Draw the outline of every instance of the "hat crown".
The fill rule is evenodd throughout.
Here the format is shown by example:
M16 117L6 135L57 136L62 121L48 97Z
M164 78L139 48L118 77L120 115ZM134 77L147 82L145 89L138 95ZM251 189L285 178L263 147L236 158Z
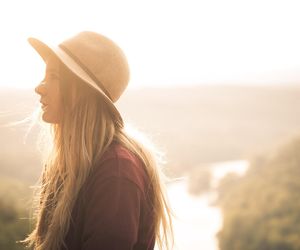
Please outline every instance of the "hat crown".
M59 46L63 50L86 71L86 72L108 96L113 102L117 101L127 86L129 79L129 68L127 60L122 50L111 40L100 34L88 31L84 31L62 42Z

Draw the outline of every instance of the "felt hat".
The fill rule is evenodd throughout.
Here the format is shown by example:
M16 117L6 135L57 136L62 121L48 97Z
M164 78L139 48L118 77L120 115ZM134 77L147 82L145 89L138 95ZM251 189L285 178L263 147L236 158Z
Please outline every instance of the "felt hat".
M28 40L31 45L39 54L46 63L49 56L54 54L67 68L86 83L99 92L114 113L115 117L120 124L123 125L122 117L114 104L119 98L127 86L129 81L129 68L127 60L121 49L110 39L100 34L89 31L84 31L64 41L57 46L51 46L35 38L29 38Z

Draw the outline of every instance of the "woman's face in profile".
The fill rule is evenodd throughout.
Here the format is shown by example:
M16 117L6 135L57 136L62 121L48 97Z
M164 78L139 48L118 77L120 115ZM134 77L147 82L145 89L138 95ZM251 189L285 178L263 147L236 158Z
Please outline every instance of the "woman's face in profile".
M44 78L40 84L35 88L35 92L40 96L40 102L42 105L42 112L43 110L42 118L45 122L50 123L56 123L54 124L60 123L62 115L62 105L60 89L59 66L59 61L55 56L50 56L46 63L46 70Z

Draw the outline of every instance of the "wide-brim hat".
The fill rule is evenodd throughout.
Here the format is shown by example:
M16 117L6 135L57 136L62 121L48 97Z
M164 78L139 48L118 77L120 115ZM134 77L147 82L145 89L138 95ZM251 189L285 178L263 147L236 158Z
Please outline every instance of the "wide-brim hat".
M64 41L57 46L53 46L45 43L35 38L29 38L28 40L31 45L38 53L46 63L49 56L54 55L72 72L82 80L97 91L99 92L111 109L117 122L123 125L123 120L118 110L114 104L119 98L127 86L129 81L129 68L127 60L123 52L113 41L106 37L97 33L88 31L84 31Z

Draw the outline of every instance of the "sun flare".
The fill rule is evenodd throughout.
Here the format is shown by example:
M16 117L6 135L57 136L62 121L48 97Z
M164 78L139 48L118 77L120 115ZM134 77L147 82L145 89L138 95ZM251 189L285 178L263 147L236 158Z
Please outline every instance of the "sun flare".
M0 14L1 23L7 24L2 31L0 65L2 69L0 81L0 86L8 86L32 88L38 83L43 74L44 66L41 60L28 45L27 38L33 36L43 39L55 44L83 30L91 30L104 34L116 41L126 53L131 67L131 81L130 86L173 86L187 84L220 83L298 83L300 79L300 35L297 31L300 20L298 13L300 5L299 1L285 1L255 0L250 2L230 0L224 1L219 0L209 1L161 1L155 0L150 2L134 0L129 2L113 0L104 3L97 1L37 1L33 0L23 1L12 0L1 3Z

